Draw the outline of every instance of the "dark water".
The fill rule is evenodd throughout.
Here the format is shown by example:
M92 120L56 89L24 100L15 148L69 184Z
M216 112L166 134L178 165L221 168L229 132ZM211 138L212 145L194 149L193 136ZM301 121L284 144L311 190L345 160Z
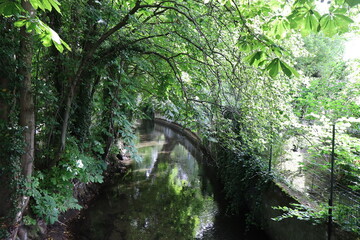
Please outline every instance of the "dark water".
M221 194L217 189L215 178L210 176L211 171L201 153L190 141L180 134L162 125L148 123L141 126L138 130L139 137L138 150L143 160L134 164L132 170L125 176L115 176L109 184L104 188L100 196L94 200L83 214L83 218L73 225L73 234L76 239L111 240L125 240L170 239L175 240L198 239L221 240L244 239L268 239L260 230L245 231L244 218L226 216L224 207L220 204Z

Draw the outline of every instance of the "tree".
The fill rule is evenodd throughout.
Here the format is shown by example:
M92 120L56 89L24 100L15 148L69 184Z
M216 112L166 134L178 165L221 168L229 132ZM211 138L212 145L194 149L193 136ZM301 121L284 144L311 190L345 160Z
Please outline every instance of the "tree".
M33 6L34 2L24 1L3 1L1 4L1 14L6 16L19 15L25 16L14 24L20 28L19 53L19 59L20 65L18 69L18 86L20 87L19 96L19 124L23 129L24 147L21 158L21 177L27 181L31 181L32 170L33 171L35 137L35 120L34 105L32 89L32 72L33 48L32 34L31 30L37 27L36 34L42 34L42 42L53 40L55 45L61 46L61 39L47 26L37 19L36 15L36 11ZM9 220L16 225L21 220L26 207L28 206L29 197L26 193L22 193L14 206L18 209L14 218L10 217L11 212L6 210L3 213L2 218ZM3 106L2 118L5 122L9 119L7 102ZM36 8L43 7L51 10L52 6L57 7L58 3L55 1L50 3L46 1L49 6L44 6L37 3ZM6 77L3 77L2 82L5 91L7 91L8 81ZM9 196L8 200L13 199L12 194L5 189L5 196ZM12 239L16 238L18 228L16 226L12 234ZM12 181L8 179L5 179L9 186ZM8 202L3 206L11 207Z
M0 4L0 12L7 31L14 32L13 39L21 43L21 49L8 43L19 62L12 68L17 69L18 86L12 88L15 95L9 98L0 98L0 118L5 121L5 126L14 126L17 119L26 129L21 129L24 145L21 169L10 168L16 172L21 172L27 179L24 196L31 196L29 216L37 215L54 223L59 213L69 208L78 206L72 195L72 181L77 177L86 182L102 180L101 173L104 164L96 159L107 160L107 156L117 150L113 146L114 140L120 136L130 145L133 138L131 120L143 115L140 110L144 105L152 107L175 120L181 121L188 126L202 131L203 135L212 141L224 141L226 146L244 152L261 154L266 150L268 142L290 124L293 116L289 113L292 87L296 82L293 77L299 75L292 65L293 57L282 45L295 33L308 34L319 30L328 35L345 32L352 21L348 16L358 1L335 1L328 14L320 15L316 10L314 1L256 1L251 3L240 1L162 1L148 0L118 1L62 1L60 15L60 3L55 0L39 0L19 1L2 0ZM1 86L8 90L9 80L14 78L5 75L0 80ZM13 107L19 112L11 111L10 99L16 99L19 93L18 101ZM16 35L20 27L21 37ZM284 9L291 9L289 15ZM9 67L12 61L9 56ZM36 168L33 174L33 164Z
M22 78L20 85L20 100L19 98L20 111L19 122L20 126L24 128L23 133L25 144L24 152L21 158L21 164L22 174L26 182L30 180L33 170L34 155L35 135L35 120L34 105L32 89L32 75L31 70L33 53L32 34L27 32L25 27L23 26L20 31L20 54L19 61L22 65L19 69L19 74ZM21 219L29 200L29 196L25 195L21 196L19 207L20 211L16 215L15 222L19 222ZM33 19L36 13L32 5L27 1L22 1L21 4L26 14L29 14L29 19ZM14 239L17 234L15 230Z

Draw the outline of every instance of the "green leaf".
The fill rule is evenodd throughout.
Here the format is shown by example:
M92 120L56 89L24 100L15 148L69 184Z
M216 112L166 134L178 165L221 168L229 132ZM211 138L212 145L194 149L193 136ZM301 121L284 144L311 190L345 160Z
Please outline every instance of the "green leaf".
M309 25L309 29L310 27L311 31L316 32L318 27L319 21L317 17L316 18L315 14L309 14L308 19Z
M285 74L286 75L289 77L291 77L292 73L290 69L288 68L287 67L284 63L280 61L280 63L282 70Z
M320 30L324 32L326 36L330 37L338 33L340 34L345 32L348 31L349 25L354 22L353 21L352 19L344 15L340 14L326 14L321 18L320 23Z
M280 64L283 71L288 77L291 77L293 74L295 77L299 77L300 76L298 72L293 68L286 63L282 61L280 61Z
M64 49L63 45L61 44L57 44L59 43L54 42L54 44L57 50L62 53Z
M341 24L341 23L345 25L345 24L349 24L355 22L352 19L344 15L340 14L335 14L335 19L340 22L338 23Z
M248 55L245 59L245 61L248 61L250 65L257 67L261 61L262 62L265 59L266 55L265 53L261 51L258 51L254 53L249 56Z
M325 14L320 20L320 30L327 36L332 36L336 34L336 27L332 18L329 14Z
M35 30L35 32L37 28L37 24L34 22L27 21L26 26L26 28L27 32L31 32Z
M241 51L246 52L248 52L253 50L253 43L251 42L249 42L245 40L243 41L239 41L237 44L237 45Z
M47 1L46 5L48 9L48 10L52 11L52 7L53 8L58 12L61 13L59 6L62 5L56 0L43 0L43 2Z
M268 70L269 74L272 78L274 78L278 75L280 67L279 61L281 61L277 58L274 59L267 65L266 70Z
M16 27L21 27L25 25L26 24L26 20L19 20L15 22L14 25Z
M345 0L335 0L335 4L338 5L343 5L345 2Z
M288 16L288 20L290 21L290 26L293 30L294 29L300 30L301 34L305 36L313 32L317 32L319 24L320 14L311 7L305 6L307 7L299 7L293 10L292 14Z
M332 11L330 12L337 14L346 14L347 10L346 8L339 8L335 9Z
M360 4L360 0L345 0L346 3L351 7L353 7L359 4Z
M11 16L18 15L22 12L24 11L20 4L18 2L12 1L4 1L0 3L0 14L6 16Z
M56 11L60 13L60 7L59 9L60 3L56 0L30 0L31 5L35 8L33 9L39 9L39 8L43 11L47 10L52 11L52 8L55 8Z
M297 69L295 69L284 62L283 63L286 67L286 68L290 70L292 74L296 77L300 77L300 74L295 70Z
M271 77L274 78L278 75L281 70L286 76L290 77L293 75L297 77L299 77L299 75L297 71L286 63L282 61L278 58L275 58L267 65L265 69L266 69Z
M30 0L30 3L34 9L36 9L41 8L42 9L41 7L42 5L40 1L38 0Z
M51 11L52 11L52 6L48 0L42 0L43 5L42 5L44 9Z
M283 54L283 49L281 47L275 46L270 49L275 53L275 54L277 57L281 57Z
M70 47L66 42L61 39L61 43L67 50L71 51L71 48Z
M61 13L60 8L59 9L60 3L56 0L49 0L49 1L54 8L58 13Z
M49 31L51 36L52 41L57 44L61 44L61 40L59 36L54 30L49 27Z
M281 38L285 37L286 34L290 27L290 25L289 20L281 16L277 16L271 19L269 23L269 32L275 36L279 37L277 38Z

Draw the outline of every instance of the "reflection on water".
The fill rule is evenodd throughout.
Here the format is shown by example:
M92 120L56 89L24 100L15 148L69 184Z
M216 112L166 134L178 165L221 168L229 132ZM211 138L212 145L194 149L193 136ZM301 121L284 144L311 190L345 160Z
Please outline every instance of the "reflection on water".
M170 239L256 239L244 236L244 230L239 226L238 219L226 217L221 212L215 200L212 186L202 166L202 154L184 137L168 128L157 124L139 128L138 132L139 136L138 151L144 161L135 163L131 171L124 177L114 177L112 183L105 187L102 195L98 197L84 213L84 219L75 224L74 234L77 239L107 239L111 240Z

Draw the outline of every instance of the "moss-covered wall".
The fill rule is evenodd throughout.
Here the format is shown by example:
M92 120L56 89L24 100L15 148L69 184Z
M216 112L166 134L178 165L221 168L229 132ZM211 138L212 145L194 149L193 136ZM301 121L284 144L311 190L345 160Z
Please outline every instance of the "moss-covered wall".
M255 221L261 225L272 240L327 240L327 224L322 224L314 225L310 222L306 221L302 221L294 218L286 219L279 222L272 220L272 218L282 215L281 211L273 209L273 206L289 206L290 203L299 203L299 199L292 195L291 191L274 182L260 183L264 180L260 177L254 177L251 181L258 181L259 185L253 182L250 184L242 183L240 177L234 185L239 185L247 186L247 189L239 187L239 194L232 197L239 198L248 206L248 208L254 212ZM182 126L178 124L162 119L156 118L155 121L161 124L163 124L180 132L190 138L193 143L208 153L208 149L203 146L202 145L198 136ZM360 237L348 232L343 231L338 227L335 226L332 240L360 240ZM232 157L233 154L226 153L227 157ZM234 203L239 202L239 199L234 199ZM243 168L247 166L243 165L239 168ZM224 168L220 164L219 168ZM219 169L220 173L223 169ZM231 198L231 196L226 197Z

